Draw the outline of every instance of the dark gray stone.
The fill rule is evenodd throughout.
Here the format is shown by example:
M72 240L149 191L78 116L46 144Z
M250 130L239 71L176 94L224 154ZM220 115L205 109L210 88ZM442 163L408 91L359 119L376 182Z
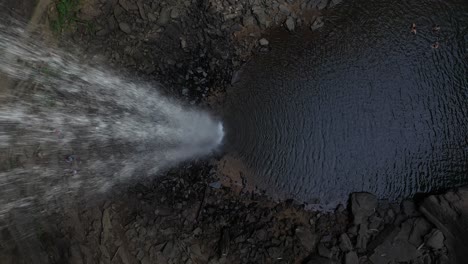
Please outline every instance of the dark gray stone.
M353 248L353 246L349 237L346 233L344 233L340 235L340 245L339 243L340 249L344 252L348 252L352 250Z
M129 24L128 26L128 24L124 22L120 22L119 25L119 27L124 33L129 34L131 33L131 28Z
M259 40L259 44L262 46L268 46L269 45L269 41L267 39L263 38Z
M401 209L405 215L409 216L413 216L417 214L417 211L416 206L414 202L410 200L404 200L401 204Z
M295 23L294 18L290 17L288 17L285 23L285 25L287 29L287 30L291 32L295 30Z
M425 245L433 249L438 250L443 248L444 246L444 242L445 238L443 234L440 230L436 229L433 229L430 234L428 234L425 238Z
M331 259L333 256L333 252L329 249L322 243L319 243L317 250L319 255L325 258Z
M366 222L368 217L374 213L378 203L376 196L369 193L352 193L351 196L351 207L354 219L354 224L358 225Z
M432 225L425 219L421 217L414 219L413 225L409 238L409 242L415 246L418 247L422 244L424 240L424 236L428 234L432 228Z
M311 30L314 31L324 26L323 18L320 16L321 17L317 17L314 21L311 26Z
M308 228L302 226L296 228L295 233L301 243L307 251L312 252L315 250L318 240L318 236L315 234Z
M359 259L356 252L352 251L351 251L347 253L346 252L345 259L345 264L359 264Z

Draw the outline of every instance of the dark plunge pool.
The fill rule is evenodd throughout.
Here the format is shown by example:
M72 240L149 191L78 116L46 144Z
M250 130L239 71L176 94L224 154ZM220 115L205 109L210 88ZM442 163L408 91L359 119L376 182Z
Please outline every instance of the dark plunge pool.
M376 193L382 198L395 199L402 196L468 183L468 1L382 1L348 0L341 6L325 14L325 26L318 31L305 30L290 34L280 30L269 35L271 51L257 54L241 71L236 82L229 91L225 117L228 135L226 144L228 152L240 159L253 172L256 184L272 195L325 205L331 205L345 200L350 192L365 191ZM412 23L416 24L417 34L409 33ZM433 25L440 25L440 30L434 30Z

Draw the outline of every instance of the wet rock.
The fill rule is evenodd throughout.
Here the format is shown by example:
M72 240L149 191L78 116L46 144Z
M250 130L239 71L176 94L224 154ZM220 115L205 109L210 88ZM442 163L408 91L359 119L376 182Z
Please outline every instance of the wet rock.
M263 38L259 40L259 44L262 46L268 46L269 45L269 41L267 39Z
M314 31L324 26L323 18L320 16L321 17L317 17L314 21L311 26L311 30Z
M351 207L354 219L354 224L358 225L366 222L368 217L374 213L376 207L378 202L376 196L369 193L352 193L351 196Z
M309 228L303 227L302 226L296 228L295 233L301 243L307 251L311 252L315 250L318 240L318 236L312 232Z
M342 251L344 252L348 252L352 250L353 248L353 246L349 237L346 233L344 233L340 235L340 242L339 246Z
M295 22L293 18L292 17L288 17L285 23L285 25L287 29L287 30L291 32L295 30Z
M433 229L430 234L428 234L425 238L425 245L435 250L438 250L443 248L444 246L444 240L445 238L443 234L440 230L436 229Z
M129 34L131 33L131 29L130 25L124 22L120 22L119 25L119 27L124 33Z
M356 252L352 251L351 251L347 253L346 252L345 259L344 263L347 264L359 264L359 259Z

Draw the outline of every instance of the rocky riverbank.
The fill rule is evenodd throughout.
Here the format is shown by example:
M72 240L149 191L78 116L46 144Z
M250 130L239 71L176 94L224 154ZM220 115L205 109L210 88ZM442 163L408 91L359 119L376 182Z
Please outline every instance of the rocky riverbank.
M29 219L21 218L21 212L11 217L0 233L0 263L120 263L124 264L173 263L373 263L464 263L464 238L468 238L464 224L468 216L466 188L444 195L430 196L417 203L408 199L399 204L383 201L368 193L351 194L349 204L339 206L334 212L315 212L304 209L308 206L291 201L275 202L261 194L239 191L221 184L217 158L209 161L199 161L168 172L165 176L116 188L112 193L93 201L84 201L71 205L61 205L61 210L45 213ZM340 0L283 1L231 0L155 1L113 0L107 1L85 0L75 9L76 18L70 28L60 30L61 46L67 46L73 41L84 53L83 60L89 63L106 63L110 67L141 80L163 82L167 92L191 104L197 104L217 111L222 105L224 89L235 79L235 72L257 52L269 52L268 29L280 27L292 33L302 26L316 31L327 22L326 15ZM50 11L49 23L55 19L57 6L52 5Z
M228 188L221 187L209 177L208 164L198 168L188 167L184 170L174 171L164 178L120 190L99 202L65 208L56 214L40 220L47 223L38 235L42 250L34 258L43 258L45 263L201 263L372 263L464 263L458 253L465 254L463 241L466 237L464 225L468 212L466 205L468 189L462 189L443 195L426 197L420 204L408 199L398 204L381 200L369 193L351 193L348 205L341 205L332 213L304 211L304 206L290 201L276 203L263 196L250 194L236 195ZM15 256L16 252L25 252L26 248L14 248L15 242L7 240L8 231L4 229L2 240L2 263L24 263L17 260L33 255ZM27 239L21 243L23 247L31 242ZM7 256L14 256L9 261Z

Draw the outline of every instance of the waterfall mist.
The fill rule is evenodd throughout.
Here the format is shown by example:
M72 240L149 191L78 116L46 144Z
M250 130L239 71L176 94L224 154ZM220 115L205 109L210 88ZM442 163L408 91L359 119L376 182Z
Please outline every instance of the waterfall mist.
M224 134L222 124L206 112L183 105L159 94L156 87L128 81L101 67L82 64L78 57L48 47L37 38L25 33L21 27L0 25L0 109L0 217L14 208L34 207L52 200L81 196L106 190L119 182L155 174L182 161L209 154L221 143Z

